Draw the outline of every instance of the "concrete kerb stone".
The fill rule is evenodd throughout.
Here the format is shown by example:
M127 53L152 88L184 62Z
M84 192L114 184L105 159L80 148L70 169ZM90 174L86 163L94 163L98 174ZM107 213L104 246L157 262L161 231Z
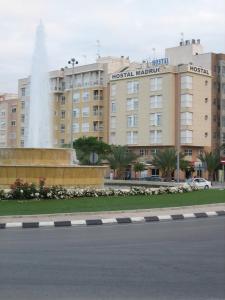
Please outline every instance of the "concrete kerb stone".
M83 226L87 226L106 225L121 224L144 223L167 221L179 221L187 219L205 218L212 217L216 217L225 216L225 210L220 210L218 211L208 211L198 212L179 214L166 215L144 216L138 216L110 218L94 219L69 220L59 221L44 221L36 222L38 221L32 222L12 222L0 223L0 229L15 228L20 228L25 229L29 228L52 227L60 227Z

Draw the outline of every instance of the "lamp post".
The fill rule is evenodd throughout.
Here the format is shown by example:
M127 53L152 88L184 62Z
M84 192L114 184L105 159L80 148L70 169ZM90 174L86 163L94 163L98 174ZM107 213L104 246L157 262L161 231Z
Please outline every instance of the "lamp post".
M71 99L71 138L70 143L72 150L73 148L73 102L74 86L74 69L76 64L78 64L78 62L75 58L71 58L68 62L69 65L72 65L72 89L71 96L72 94Z

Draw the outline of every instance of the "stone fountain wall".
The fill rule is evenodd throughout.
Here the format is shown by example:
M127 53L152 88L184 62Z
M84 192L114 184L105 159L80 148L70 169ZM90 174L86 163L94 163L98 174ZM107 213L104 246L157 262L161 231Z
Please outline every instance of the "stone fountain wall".
M72 149L48 149L26 148L2 148L0 151L0 188L7 188L19 178L26 182L38 184L40 177L46 178L46 186L59 185L66 187L73 187L78 186L82 187L86 186L99 187L103 187L104 181L105 167L101 166L80 166L71 164L72 156Z

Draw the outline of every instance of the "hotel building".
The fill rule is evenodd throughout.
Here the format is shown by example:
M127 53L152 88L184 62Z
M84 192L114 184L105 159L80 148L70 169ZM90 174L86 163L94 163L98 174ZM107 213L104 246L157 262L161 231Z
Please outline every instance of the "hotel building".
M19 122L18 121L18 98L17 94L14 94L7 93L3 94L0 94L0 147L16 147L18 143L18 139L17 141L19 127L17 126Z
M192 65L170 66L172 65L150 66L142 65L140 68L127 70L122 73L116 73L111 75L110 86L110 119L109 142L113 144L128 145L130 149L134 150L138 156L142 157L143 162L151 164L152 157L158 150L170 147L174 147L185 153L187 159L193 162L197 160L197 156L205 149L211 149L211 83L212 79L210 70L201 68ZM152 175L157 174L158 170L152 168Z

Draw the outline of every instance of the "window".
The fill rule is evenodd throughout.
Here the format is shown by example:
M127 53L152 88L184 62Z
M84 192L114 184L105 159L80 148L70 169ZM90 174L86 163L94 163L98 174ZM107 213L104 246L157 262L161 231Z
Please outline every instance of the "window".
M65 140L64 139L60 139L60 143L62 146L65 142Z
M6 127L6 123L5 122L1 122L0 126L2 130L3 129Z
M25 107L25 102L23 101L21 101L21 109L24 109Z
M183 75L182 77L181 75L181 89L192 89L192 76L187 75Z
M16 121L11 121L11 126L14 126L12 127L16 126Z
M162 143L162 131L160 130L154 130L150 131L150 143L154 144L158 144Z
M80 129L79 123L73 123L73 129L72 127L73 133L77 133L81 130Z
M89 99L89 92L87 91L85 92L83 92L82 96L83 102L87 102Z
M138 116L136 115L129 115L131 116L127 116L127 127L129 128L133 127L137 127L138 125Z
M192 156L192 149L185 149L184 152L185 156L193 157Z
M111 96L114 97L116 96L116 84L112 84L111 87Z
M60 129L61 133L64 133L65 131L65 124L60 124Z
M12 113L16 113L16 107L12 107L11 111Z
M21 122L24 123L25 119L25 115L23 114L21 114Z
M110 144L116 144L116 133L115 132L111 132L110 135Z
M115 113L116 111L116 102L114 101L112 102L111 103L111 113Z
M192 107L192 97L194 97L190 94L182 94L181 97L181 107L183 108Z
M161 113L154 113L150 114L150 125L153 126L159 126L161 125L162 115Z
M153 156L157 154L158 150L156 149L152 149L150 150L151 152L152 157Z
M181 125L192 125L192 123L193 113L187 112L182 112L181 115Z
M149 152L148 149L140 149L139 151L139 155L142 156L148 156Z
M6 113L5 110L1 110L0 114L3 118L4 117Z
M65 96L61 96L61 102L60 100L61 105L65 105Z
M82 132L89 132L89 123L82 123Z
M138 134L138 132L136 131L129 131L131 132L127 132L127 144L131 145L132 144L137 144Z
M139 82L137 81L131 81L127 83L128 94L137 93L138 93L139 89Z
M21 95L22 97L25 96L26 92L26 89L25 88L21 88Z
M144 149L140 149L139 151L139 155L142 156L144 156Z
M25 131L23 127L21 129L21 136L24 136L24 133Z
M21 140L20 143L21 147L24 147L24 140Z
M222 109L225 110L225 99L222 99L221 103L222 101Z
M192 131L190 130L182 130L181 133L181 144L188 144L192 143Z
M160 95L153 95L155 96L150 96L150 108L161 108L162 106L162 96Z
M130 98L128 99L127 100L127 111L136 110L138 109L138 99L136 98Z
M208 84L208 80L205 80L205 86L209 85Z
M222 136L222 143L225 143L225 133L223 131Z
M73 95L73 101L74 103L78 103L80 100L80 93L79 92L75 92Z
M225 116L222 116L222 127L225 127Z
M153 91L157 91L162 89L162 79L161 77L157 77L155 78L151 78L150 81L150 90Z
M204 118L206 120L208 120L208 115L205 115Z
M66 112L65 111L61 111L61 119L65 119Z
M111 117L110 122L110 127L111 129L115 129L116 127L116 117Z
M208 98L205 98L205 103L208 103Z
M89 115L89 107L86 107L82 108L82 117L88 117Z
M205 132L204 136L207 137L208 137L208 132Z
M78 108L74 109L73 110L73 116L74 118L78 118L80 114L80 109Z

